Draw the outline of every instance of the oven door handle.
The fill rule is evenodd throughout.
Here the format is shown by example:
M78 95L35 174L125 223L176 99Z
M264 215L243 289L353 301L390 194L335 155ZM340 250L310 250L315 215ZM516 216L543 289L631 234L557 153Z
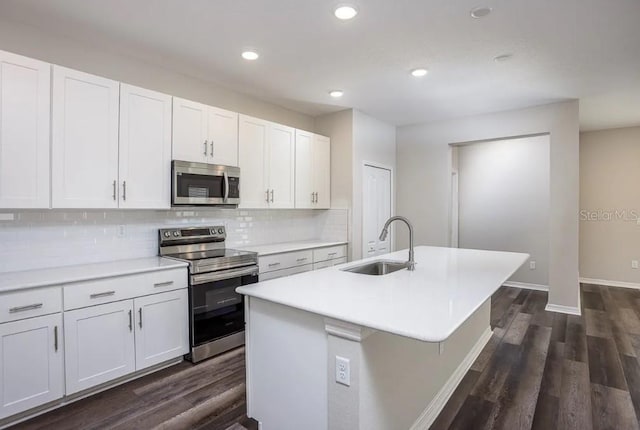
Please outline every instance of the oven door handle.
M229 178L227 173L226 170L223 174L224 182L224 201L227 202L229 195Z
M223 280L230 279L237 277L249 275L257 275L259 271L258 266L249 266L251 267L246 267L235 269L226 270L208 273L196 275L191 276L191 284L196 285Z

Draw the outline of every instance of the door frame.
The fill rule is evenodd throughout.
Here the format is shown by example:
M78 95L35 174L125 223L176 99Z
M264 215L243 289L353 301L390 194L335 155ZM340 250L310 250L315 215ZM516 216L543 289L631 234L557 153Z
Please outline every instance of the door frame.
M362 194L360 203L361 207L360 228L360 236L361 258L364 258L364 229L364 198L365 168L370 167L386 170L390 172L390 215L395 216L395 174L393 166L382 163L364 160L363 160L361 165L362 169L361 174L361 194ZM389 231L389 242L390 252L394 252L396 250L395 241L395 224L391 224Z

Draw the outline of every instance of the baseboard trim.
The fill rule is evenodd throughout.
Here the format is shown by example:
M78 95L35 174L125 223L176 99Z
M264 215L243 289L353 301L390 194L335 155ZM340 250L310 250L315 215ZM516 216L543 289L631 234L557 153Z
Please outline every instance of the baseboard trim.
M580 283L592 284L599 285L615 287L627 288L636 289L640 289L640 283L627 282L623 281L616 281L599 279L587 278L582 278L582 277L578 279Z
M542 291L546 291L548 293L549 289L548 285L537 284L512 281L507 281L502 284L503 286L519 288L531 290Z
M581 311L579 307L575 307L560 305L552 304L548 303L545 308L546 311L561 313L580 316L581 315Z
M432 425L463 378L490 339L493 333L489 326L482 334L476 343L465 357L461 363L444 385L410 428L410 430L427 430Z

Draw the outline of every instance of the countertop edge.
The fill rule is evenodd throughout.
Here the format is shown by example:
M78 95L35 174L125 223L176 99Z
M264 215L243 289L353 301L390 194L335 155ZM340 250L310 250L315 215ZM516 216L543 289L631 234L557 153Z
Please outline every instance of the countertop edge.
M25 290L56 286L62 286L69 284L123 276L177 269L188 267L188 263L161 257L162 261L173 263L165 266L155 266L143 267L135 269L127 269L120 271L106 271L101 273L87 274L83 276L74 276L55 278L48 280L41 280L17 284L7 287L0 286L0 294L8 293ZM61 270L68 268L72 270L84 266L82 265L76 265L72 266L65 266L41 269L34 269L34 271ZM129 261L127 260L114 260L116 261L104 262L104 264L113 264L119 261ZM101 263L91 263L86 265L89 266L95 264L103 264ZM6 272L1 275L14 272Z

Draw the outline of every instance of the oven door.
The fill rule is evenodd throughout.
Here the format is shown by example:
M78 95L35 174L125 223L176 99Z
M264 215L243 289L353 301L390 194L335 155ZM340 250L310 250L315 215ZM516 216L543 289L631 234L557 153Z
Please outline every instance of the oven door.
M244 331L244 296L235 292L236 287L258 282L258 265L192 276L190 301L191 307L191 346L195 347L235 333Z
M173 160L172 165L172 205L176 206L183 205L239 205L239 168L235 167Z

